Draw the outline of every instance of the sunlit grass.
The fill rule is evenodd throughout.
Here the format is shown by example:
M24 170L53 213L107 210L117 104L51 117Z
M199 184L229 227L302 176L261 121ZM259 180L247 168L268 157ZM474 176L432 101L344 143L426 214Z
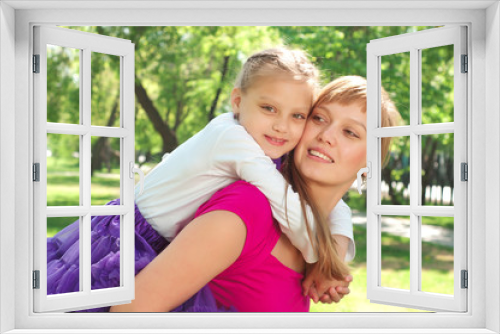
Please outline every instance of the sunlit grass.
M356 244L356 257L350 264L351 270L354 280L349 287L351 291L339 304L311 304L310 312L422 312L418 310L372 303L367 298L366 245L366 229L360 226L354 225L354 237ZM453 248L428 243L424 243L422 254L423 259L422 282L422 291L446 294L453 294ZM410 273L407 267L409 255L400 251L408 246L409 239L383 233L382 240L387 257L385 261L387 269L383 269L381 274L384 278L383 282L386 286L393 287L404 285L409 286Z

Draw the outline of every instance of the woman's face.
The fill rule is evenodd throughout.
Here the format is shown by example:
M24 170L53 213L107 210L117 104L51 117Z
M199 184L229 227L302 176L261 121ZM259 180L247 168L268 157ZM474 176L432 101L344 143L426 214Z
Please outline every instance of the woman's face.
M356 103L345 105L334 102L321 104L315 107L308 119L302 138L296 148L294 157L297 168L309 184L314 183L324 186L344 186L349 187L353 182L359 169L366 167L366 113L362 112L360 105Z

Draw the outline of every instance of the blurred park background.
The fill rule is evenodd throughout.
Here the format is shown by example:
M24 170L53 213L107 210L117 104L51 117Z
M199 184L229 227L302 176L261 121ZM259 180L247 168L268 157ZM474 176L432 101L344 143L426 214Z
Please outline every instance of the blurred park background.
M136 161L146 173L160 161L164 153L170 152L200 130L214 117L230 110L229 96L236 76L247 57L257 51L278 45L304 49L321 71L323 84L343 75L366 75L366 45L371 40L427 29L435 27L252 27L187 26L183 27L69 27L78 30L131 40L135 45L135 143ZM80 51L51 45L47 51L47 122L78 124L80 103ZM453 47L444 47L422 50L422 111L421 120L422 124L453 122ZM48 134L47 139L47 206L80 205L79 151L79 136ZM351 285L351 294L337 305L312 305L311 310L321 312L407 312L416 310L371 304L366 298L366 197L351 190L344 198L353 211L356 257L351 266L355 280ZM453 217L422 217L422 224L429 227L429 238L424 233L422 290L453 295L453 240L445 240L453 230ZM421 201L423 205L453 205L453 134L422 136L422 186ZM120 58L92 52L92 125L116 126L120 124ZM383 217L382 222L387 227L382 236L382 282L384 286L409 289L409 217ZM120 196L120 141L114 138L92 137L91 188L92 205L102 205ZM408 205L410 184L409 137L393 138L390 157L382 172L382 204ZM382 57L382 82L402 116L401 125L409 124L410 59L408 52ZM50 218L47 223L48 237L73 222L76 218Z

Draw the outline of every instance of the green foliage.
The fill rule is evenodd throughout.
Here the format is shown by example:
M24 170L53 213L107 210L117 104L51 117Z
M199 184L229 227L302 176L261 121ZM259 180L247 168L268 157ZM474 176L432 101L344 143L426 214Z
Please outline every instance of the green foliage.
M433 27L371 27L285 26L263 27L219 26L197 27L192 26L174 27L116 27L70 27L74 29L131 40L135 45L135 81L143 86L172 138L168 139L162 138L141 104L136 98L136 154L146 156L146 162L158 163L169 141L174 140L173 146L182 143L204 127L212 116L231 110L229 99L235 78L246 58L256 51L278 45L285 45L307 51L322 73L322 82L326 83L342 75L357 75L366 76L366 45L372 40L427 29ZM422 73L422 123L448 122L453 121L453 49L449 45L421 51ZM48 122L79 123L79 51L60 47L50 47L49 52L48 103ZM92 123L105 126L111 120L113 107L119 102L119 57L99 54L92 54ZM409 54L397 54L382 57L382 75L383 85L397 106L402 116L403 124L409 124ZM453 135L443 135L434 146L432 141L422 143L423 153L428 155L428 163L423 165L423 186L440 185L453 186L453 175L445 172L453 158ZM389 174L383 176L384 182L390 186L390 196L384 200L394 204L400 204L408 201L403 192L408 188L409 176L409 143L403 143L404 138L398 138L392 148L392 160L387 167ZM56 156L67 156L74 152L75 141L62 136L59 140L52 142L50 148ZM119 122L119 116L112 123L115 127ZM216 105L213 115L209 115L213 105Z

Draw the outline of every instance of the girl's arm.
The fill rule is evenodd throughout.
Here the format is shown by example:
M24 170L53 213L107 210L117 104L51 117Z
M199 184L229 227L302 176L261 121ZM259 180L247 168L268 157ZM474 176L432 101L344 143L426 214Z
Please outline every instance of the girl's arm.
M304 215L301 208L299 195L293 191L270 158L266 156L260 147L246 131L242 126L233 124L226 132L220 135L211 152L212 162L212 170L222 176L245 180L255 186L266 196L270 203L273 215L278 222L282 231L302 254L307 263L313 263L318 260L316 252L313 248L308 237ZM311 209L307 207L306 212L308 220L313 227L314 220Z
M131 303L112 307L110 312L167 312L182 304L220 273L231 265L240 255L246 240L246 228L240 217L232 212L224 211L211 211L195 219L182 230L167 248L137 275L135 279L135 298Z

